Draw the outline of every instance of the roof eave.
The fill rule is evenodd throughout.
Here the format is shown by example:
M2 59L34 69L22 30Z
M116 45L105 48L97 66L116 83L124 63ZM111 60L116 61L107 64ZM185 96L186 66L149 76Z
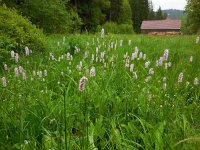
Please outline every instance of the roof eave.
M140 28L143 30L144 29L157 30L180 30L180 28L165 28L161 29L153 28Z

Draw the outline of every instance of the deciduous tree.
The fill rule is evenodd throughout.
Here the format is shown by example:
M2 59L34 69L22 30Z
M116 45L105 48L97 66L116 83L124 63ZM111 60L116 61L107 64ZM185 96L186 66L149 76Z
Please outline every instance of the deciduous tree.
M187 3L186 9L187 15L187 19L189 23L189 27L192 33L196 33L198 30L200 33L200 1L198 0L188 0Z

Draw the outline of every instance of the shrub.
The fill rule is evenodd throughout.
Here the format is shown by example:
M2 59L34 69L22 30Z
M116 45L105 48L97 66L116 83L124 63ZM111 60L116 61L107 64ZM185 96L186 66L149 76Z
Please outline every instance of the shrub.
M30 21L28 19L24 18L21 16L14 10L9 9L4 6L0 6L0 48L1 50L0 55L4 57L7 52L11 50L14 50L19 52L24 49L25 46L27 46L31 49L35 51L44 51L46 48L46 44L45 40L46 38L42 32L41 30L37 29L35 25L32 25Z
M133 29L132 25L126 24L121 24L117 26L119 27L118 28L119 32L117 33L124 34L128 34L133 33Z
M80 30L81 23L81 19L78 15L78 14L70 5L69 0L3 0L2 4L3 3L5 3L7 7L11 8L15 8L17 11L21 12L22 16L26 16L31 22L37 26L37 27L42 28L45 33L57 33L55 34L68 32L70 33L75 31Z
M118 29L116 28L118 28L116 23L111 23L113 22L109 23L108 22L104 24L104 28L106 32L111 33L117 33Z
M68 47L67 51L71 53L72 54L74 54L75 50L75 47L80 48L82 51L85 47L85 45L86 41L83 40L81 35L79 34L74 34L74 35L67 38L67 43Z
M134 33L133 30L133 29L132 25L126 24L117 24L112 22L110 23L106 23L104 24L104 28L107 33L122 34L127 34Z
M2 62L6 60L9 53L8 52L9 50L14 48L14 44L13 46L11 39L7 37L4 35L5 36L0 35L0 62Z

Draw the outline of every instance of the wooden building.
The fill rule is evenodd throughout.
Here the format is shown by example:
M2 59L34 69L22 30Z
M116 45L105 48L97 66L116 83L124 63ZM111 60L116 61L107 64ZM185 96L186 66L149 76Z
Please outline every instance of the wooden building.
M181 26L181 20L173 20L168 17L166 20L155 20L143 21L141 27L141 33L145 34L156 35L177 35L181 34L181 30L180 32Z

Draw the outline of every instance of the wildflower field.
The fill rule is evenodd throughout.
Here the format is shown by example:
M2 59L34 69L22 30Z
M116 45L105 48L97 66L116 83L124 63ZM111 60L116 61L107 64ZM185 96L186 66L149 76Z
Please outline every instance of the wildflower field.
M199 38L195 36L174 36L158 37L138 35L106 35L103 39L97 34L95 35L80 35L50 36L48 39L49 47L49 51L38 53L25 46L24 51L18 54L13 50L8 61L1 64L1 69L0 76L2 81L0 87L0 149L13 150L17 149L26 150L42 149L47 150L77 150L81 149L86 150L125 150L144 149L149 150L154 149L158 150L175 149L181 150L200 149L200 87L199 83L200 75L200 47Z

